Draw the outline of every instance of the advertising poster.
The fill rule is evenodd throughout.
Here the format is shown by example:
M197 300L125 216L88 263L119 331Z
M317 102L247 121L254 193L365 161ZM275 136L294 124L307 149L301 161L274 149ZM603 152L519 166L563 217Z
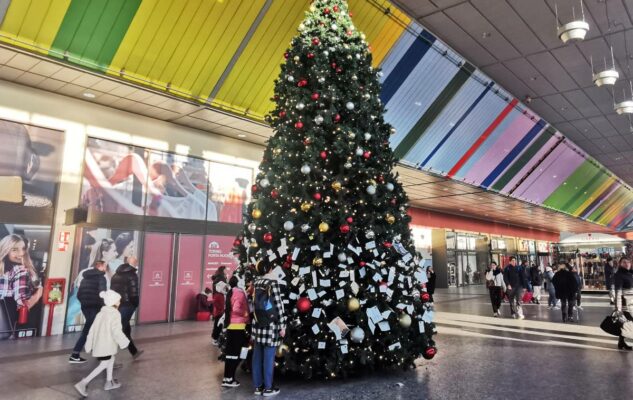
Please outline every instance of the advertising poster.
M216 205L218 210L218 221L230 223L242 223L243 214L246 206L250 201L250 189L253 178L253 170L249 168L235 166L214 162L210 162L210 186L209 191L211 199Z
M204 272L204 287L212 288L212 276L220 266L226 266L226 275L230 277L238 265L238 259L232 254L233 243L235 238L232 236L207 235L206 242L206 248Z
M51 232L49 226L10 224L0 224L0 280L0 340L4 340L35 336L40 334L42 311L42 298L44 282L46 275Z
M29 207L53 207L60 175L63 143L63 132L4 120L0 120L0 139L4 145L0 147L0 176L2 180L1 196L0 200L12 204L17 204Z
M103 260L107 265L106 277L108 282L119 266L124 263L127 257L138 256L139 232L135 231L100 228L83 228L79 231L80 239L80 244L76 249L70 279L71 284L66 317L66 332L73 332L81 329L84 322L80 304L77 298L77 291L83 276L83 271L94 266L96 261ZM142 267L139 265L139 272Z

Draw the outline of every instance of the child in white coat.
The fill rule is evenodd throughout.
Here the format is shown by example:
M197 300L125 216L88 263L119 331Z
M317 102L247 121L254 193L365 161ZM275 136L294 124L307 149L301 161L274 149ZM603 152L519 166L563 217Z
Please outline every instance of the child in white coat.
M100 364L86 377L76 384L75 388L83 397L87 397L87 385L96 377L105 370L107 375L104 390L110 390L119 388L121 384L113 378L114 359L119 348L124 349L128 346L129 341L122 330L121 315L118 310L121 298L119 294L112 290L107 290L99 294L105 304L97 315L89 332L85 347L86 351L100 360Z

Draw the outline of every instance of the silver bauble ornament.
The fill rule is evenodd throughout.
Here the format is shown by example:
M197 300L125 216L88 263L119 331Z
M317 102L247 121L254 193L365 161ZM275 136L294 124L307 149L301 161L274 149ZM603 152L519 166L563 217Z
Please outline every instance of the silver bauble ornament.
M351 111L352 109L353 111L355 106L353 102L347 102L346 104L346 108Z
M325 78L323 77L319 77L318 80L319 83L323 83L325 82Z
M341 252L342 253L339 253L337 257L338 257L339 262L341 262L341 263L346 261L347 259L347 255L345 253Z
M390 182L386 184L386 189L389 191L393 191L394 189L394 185Z
M314 122L318 125L322 124L324 120L324 119L321 115L317 115L314 120Z
M352 342L356 343L360 343L364 340L365 334L362 328L361 328L357 326L352 329L350 333L350 338Z
M296 56L292 59L296 62L300 61L300 57L298 56Z
M283 226L284 228L284 230L289 231L293 230L294 226L294 223L291 221L286 221Z
M306 232L310 230L310 226L307 224L303 224L301 227L301 231L305 233Z
M371 134L367 133L364 134L364 139L367 140L367 141L371 139Z
M368 93L366 93L362 95L364 96L362 97L366 100L369 100L371 97L372 96Z
M338 28L339 27L335 24L332 24L331 27L332 30L337 30Z
M411 326L411 322L412 322L411 318L407 313L403 314L399 317L399 321L400 325L404 328L408 328Z
M251 234L255 233L256 229L257 229L257 225L255 223L251 223L248 225L248 229Z
M303 110L305 108L305 104L301 102L300 102L296 104L296 109L299 110Z
M269 180L267 178L263 178L260 182L260 186L263 188L265 188L269 186L270 184Z
M370 240L375 238L375 232L371 230L370 230L366 232L365 235L367 239L371 239Z
M288 80L286 81L293 82L294 82L294 77L290 75L288 75L286 79Z
M355 133L350 131L348 134L348 136L350 139L354 139L355 137Z
M362 156L364 152L362 148L357 148L355 151L356 156Z
M326 50L323 52L324 56L327 56L325 57L329 56L329 51Z
M366 192L370 195L374 195L376 192L376 186L372 185L371 185L366 188Z
M352 164L351 162L347 162L344 164L344 168L348 169L352 168Z
M351 78L353 81L357 81L358 77L355 75L354 74Z
M311 171L311 170L310 166L306 165L303 165L301 168L301 173L306 174L306 175L310 173Z

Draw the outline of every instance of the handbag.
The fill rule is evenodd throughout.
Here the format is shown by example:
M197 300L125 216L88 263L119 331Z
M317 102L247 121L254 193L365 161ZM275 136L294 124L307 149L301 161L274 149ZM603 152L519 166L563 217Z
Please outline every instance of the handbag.
M613 312L613 313L606 317L605 318L600 325L600 328L605 332L611 335L616 336L621 336L621 324L617 315L617 312Z

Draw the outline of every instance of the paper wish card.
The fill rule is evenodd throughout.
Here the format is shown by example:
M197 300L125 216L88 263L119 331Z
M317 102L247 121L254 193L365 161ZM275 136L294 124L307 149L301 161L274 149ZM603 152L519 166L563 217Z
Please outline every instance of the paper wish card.
M335 317L328 325L328 326L332 331L335 335L337 340L341 340L344 336L346 336L349 331L349 327L347 325L340 317Z

